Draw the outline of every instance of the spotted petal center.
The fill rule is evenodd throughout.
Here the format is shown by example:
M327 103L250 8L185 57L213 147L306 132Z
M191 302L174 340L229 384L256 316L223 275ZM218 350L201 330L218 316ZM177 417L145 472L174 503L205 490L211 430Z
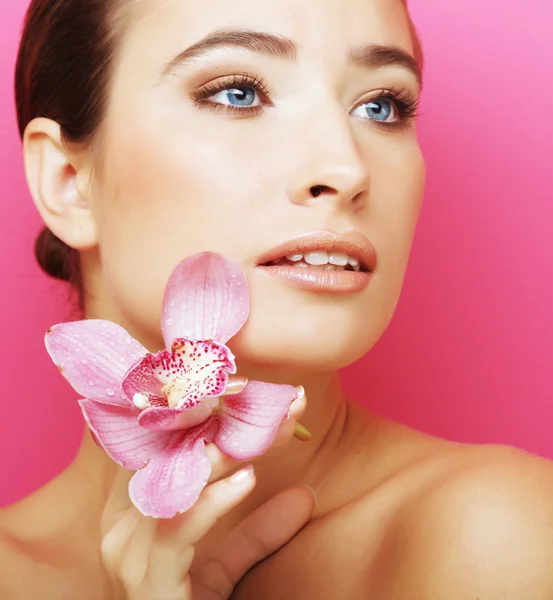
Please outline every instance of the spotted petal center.
M177 339L173 343L170 351L165 350L157 354L149 354L128 373L123 382L123 389L128 398L132 400L135 406L141 410L153 407L165 407L184 411L194 407L206 396L219 396L226 390L228 375L236 372L234 357L226 346L211 340L195 341L184 339Z

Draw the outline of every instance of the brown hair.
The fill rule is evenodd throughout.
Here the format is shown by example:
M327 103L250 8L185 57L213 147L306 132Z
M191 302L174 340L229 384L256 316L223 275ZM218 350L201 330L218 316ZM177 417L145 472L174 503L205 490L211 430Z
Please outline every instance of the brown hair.
M36 117L50 118L60 125L64 142L68 144L80 144L91 140L101 124L105 112L109 85L111 63L115 52L116 24L120 19L119 2L112 0L33 0L27 11L15 72L15 96L19 131L22 138L28 123ZM35 254L41 268L49 275L81 287L81 276L78 254L45 227L36 239Z
M19 131L22 138L28 122L37 117L51 118L60 125L64 143L79 144L91 141L103 121L107 103L112 64L123 20L122 6L130 3L117 0L32 0L27 12L15 72L15 92ZM45 227L40 233L35 243L35 255L42 270L50 276L71 283L82 293L81 271L78 252L68 246ZM414 26L410 21L416 58L422 66L422 49Z

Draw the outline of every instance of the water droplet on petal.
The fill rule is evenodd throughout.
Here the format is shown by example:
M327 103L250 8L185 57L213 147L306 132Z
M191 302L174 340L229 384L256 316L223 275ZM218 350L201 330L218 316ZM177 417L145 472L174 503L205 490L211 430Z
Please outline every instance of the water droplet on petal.
M115 392L111 389L107 388L109 389L106 389L106 393L109 397L113 397L115 394Z
M82 364L84 365L88 364L88 363L87 359L82 359Z
M172 326L174 324L174 320L171 318L167 318L165 322L167 326Z
M89 386L94 386L95 384L95 382L91 380L89 380L88 383Z

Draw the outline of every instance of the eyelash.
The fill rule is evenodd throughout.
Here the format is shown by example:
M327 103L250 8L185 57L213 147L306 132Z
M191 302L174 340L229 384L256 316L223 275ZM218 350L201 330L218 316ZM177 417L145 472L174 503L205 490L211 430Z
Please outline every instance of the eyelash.
M207 108L217 111L222 111L241 116L250 116L261 114L265 109L264 105L239 107L208 101L209 98L223 91L233 88L247 87L252 89L260 96L262 101L270 95L268 87L263 79L259 77L253 77L246 73L238 73L205 85L193 93L192 98L195 105L201 109ZM398 120L394 122L386 122L373 119L368 119L378 126L388 130L396 130L409 128L411 122L419 116L420 99L405 88L380 89L377 94L358 103L354 109L370 102L381 100L387 100L391 102L397 112Z

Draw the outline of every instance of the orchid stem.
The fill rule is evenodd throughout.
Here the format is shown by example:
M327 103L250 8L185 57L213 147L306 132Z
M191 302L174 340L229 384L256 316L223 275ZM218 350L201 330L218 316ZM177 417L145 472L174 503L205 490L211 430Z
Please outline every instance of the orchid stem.
M306 442L311 440L312 439L312 435L311 434L304 426L299 423L297 423L295 429L294 437L301 441L302 441Z

